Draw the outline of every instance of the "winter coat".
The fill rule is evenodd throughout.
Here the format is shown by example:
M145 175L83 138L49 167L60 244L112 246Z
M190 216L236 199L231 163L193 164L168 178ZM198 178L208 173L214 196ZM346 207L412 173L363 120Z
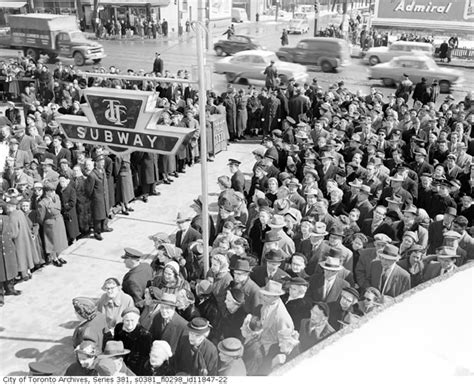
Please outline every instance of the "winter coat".
M58 255L68 247L67 235L66 234L66 229L63 218L61 214L61 201L58 195L53 195L53 197L44 197L39 201L37 210L38 212L38 222L43 226L44 244L46 253L56 253Z
M6 215L0 215L0 234L1 238L0 247L0 283L8 281L14 279L17 275L19 271L17 262L16 251L14 242L12 238L12 228L10 222L10 217Z
M80 235L79 225L76 206L77 200L77 194L75 189L72 183L69 183L67 187L63 189L59 186L57 191L61 201L61 211L66 229L67 237L70 242L75 239Z
M130 353L123 358L125 363L137 376L146 375L145 365L149 358L152 342L152 335L144 327L138 324L132 332L126 332L123 328L123 323L120 323L115 326L114 336L114 340L123 342L124 348L130 350Z

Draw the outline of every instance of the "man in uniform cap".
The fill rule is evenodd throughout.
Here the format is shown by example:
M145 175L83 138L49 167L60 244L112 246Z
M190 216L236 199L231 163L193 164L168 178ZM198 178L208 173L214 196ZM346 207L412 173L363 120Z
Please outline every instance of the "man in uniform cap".
M56 372L57 370L58 369L50 364L43 362L32 362L28 364L30 372L30 376L53 376Z
M240 161L233 159L229 159L228 163L229 169L232 175L231 180L231 187L234 191L239 192L243 192L245 187L245 179L244 174L240 171L239 167L241 163Z
M148 281L152 280L153 276L153 271L151 267L148 263L142 263L141 260L144 256L141 252L131 248L125 248L122 258L126 267L129 271L124 276L122 284L122 290L133 298L135 305L140 309L144 307L144 297L145 291Z

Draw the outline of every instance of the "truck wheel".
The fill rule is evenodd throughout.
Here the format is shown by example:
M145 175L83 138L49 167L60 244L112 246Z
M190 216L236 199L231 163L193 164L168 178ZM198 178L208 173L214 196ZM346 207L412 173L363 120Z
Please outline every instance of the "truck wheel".
M95 64L97 64L101 62L101 59L94 59L93 62Z
M26 56L30 56L35 61L39 59L39 53L36 49L32 48L26 48L25 53Z
M73 56L75 65L79 66L83 66L85 63L85 58L83 54L79 52L75 52Z
M323 72L333 72L334 69L330 62L326 61L325 61L321 63L321 68Z

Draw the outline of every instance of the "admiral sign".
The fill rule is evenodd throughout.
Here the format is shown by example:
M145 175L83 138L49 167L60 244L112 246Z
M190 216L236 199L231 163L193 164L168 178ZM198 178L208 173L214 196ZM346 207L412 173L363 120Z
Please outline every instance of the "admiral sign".
M157 94L150 92L92 87L85 90L84 95L87 102L81 106L85 116L67 115L60 116L56 119L61 125L66 135L71 141L108 146L112 151L121 153L135 150L163 154L174 154L179 148L182 143L192 136L193 131L187 128L158 125L157 122L163 110L156 108Z
M469 20L473 20L474 16L472 6L473 0L382 0L378 0L375 9L375 17L379 20L385 19L392 20L396 19L405 21L409 20L418 21L465 22Z

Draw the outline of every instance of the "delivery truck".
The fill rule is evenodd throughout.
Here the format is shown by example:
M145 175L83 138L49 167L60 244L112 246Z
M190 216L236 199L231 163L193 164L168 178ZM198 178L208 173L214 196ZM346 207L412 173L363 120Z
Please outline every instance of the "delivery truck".
M76 66L81 66L85 64L88 59L96 63L106 56L102 45L98 43L87 40L84 34L78 28L75 16L69 16L37 13L39 14L9 15L9 22L10 30L7 35L2 37L0 41L2 45L7 45L11 47L23 50L24 54L31 57L36 60L40 58L40 54L46 54L53 60L60 56L73 58Z

